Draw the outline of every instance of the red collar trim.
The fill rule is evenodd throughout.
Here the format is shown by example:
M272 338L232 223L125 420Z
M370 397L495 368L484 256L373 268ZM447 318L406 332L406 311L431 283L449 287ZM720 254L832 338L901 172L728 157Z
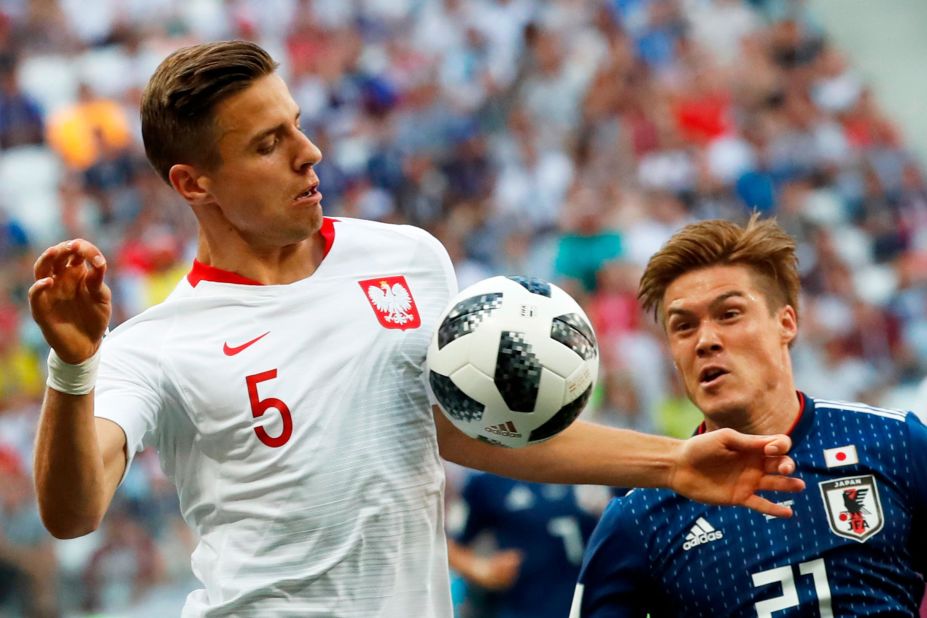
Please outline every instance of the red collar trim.
M327 217L324 216L320 232L324 242L323 257L327 257L333 245L335 238L335 232L334 223L339 220Z
M800 407L799 412L786 434L787 435L791 436L802 418L804 413L806 400L804 394L800 391L796 391ZM706 422L702 421L698 426L695 432L695 435L700 435L706 432Z
M201 281L207 281L245 285L264 285L259 282L230 271L217 268L194 259L192 267L186 278L192 287L196 287ZM329 254L335 239L334 218L324 217L320 231L324 243L323 252L323 258Z
M191 270L187 275L187 279L191 286L195 287L202 281L208 281L220 283L227 283L245 285L252 285L259 286L264 284L259 282L245 277L233 272L217 268L203 263L195 258Z

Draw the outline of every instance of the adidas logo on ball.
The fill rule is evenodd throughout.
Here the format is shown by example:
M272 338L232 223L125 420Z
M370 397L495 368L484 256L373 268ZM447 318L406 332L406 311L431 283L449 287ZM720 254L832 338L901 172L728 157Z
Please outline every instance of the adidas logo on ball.
M451 423L472 438L507 447L519 447L547 440L564 430L576 419L592 395L599 364L598 344L589 319L575 299L555 285L537 278L512 275L491 277L469 286L450 300L435 329L425 358L429 387L440 410Z
M507 421L507 422L496 425L485 427L484 431L497 435L507 437L521 437L522 434L518 432L517 428L515 426L511 421Z

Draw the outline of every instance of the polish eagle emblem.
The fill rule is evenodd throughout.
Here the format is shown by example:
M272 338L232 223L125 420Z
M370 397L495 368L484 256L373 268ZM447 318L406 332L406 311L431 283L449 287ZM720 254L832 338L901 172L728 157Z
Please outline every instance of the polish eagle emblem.
M390 287L386 281L382 281L379 286L368 286L367 293L370 301L379 311L383 312L386 321L398 324L404 324L412 320L412 316L409 312L412 306L411 295L400 283L395 283Z
M421 322L416 305L404 276L391 276L360 281L360 286L364 291L382 326L404 330L410 328L418 328Z

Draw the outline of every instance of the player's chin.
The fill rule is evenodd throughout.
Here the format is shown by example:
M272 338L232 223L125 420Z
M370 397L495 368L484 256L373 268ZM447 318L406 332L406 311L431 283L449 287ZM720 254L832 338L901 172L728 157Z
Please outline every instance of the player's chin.
M694 402L706 417L719 426L736 426L744 413L747 403L744 399L736 394L726 393L717 393L697 392Z

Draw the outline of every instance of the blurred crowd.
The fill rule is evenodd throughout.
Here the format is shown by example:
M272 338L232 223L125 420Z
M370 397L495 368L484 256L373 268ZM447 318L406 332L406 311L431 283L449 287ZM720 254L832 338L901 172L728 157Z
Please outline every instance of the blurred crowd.
M0 0L0 478L0 606L31 615L129 611L136 615L171 615L192 585L187 556L194 542L178 514L174 492L151 452L137 458L101 531L78 541L53 542L40 526L31 494L31 449L47 350L27 311L33 260L47 245L73 236L91 239L107 254L115 325L165 297L191 265L196 225L187 208L155 175L145 162L137 114L141 90L160 59L177 47L210 39L254 39L273 53L302 111L302 125L326 156L318 168L326 215L410 223L426 228L442 241L453 258L462 287L495 273L538 276L558 283L581 301L596 326L603 361L597 396L586 416L606 423L680 436L690 433L698 417L675 379L653 320L636 307L636 282L648 257L679 227L696 219L721 217L744 221L754 209L774 217L798 239L804 290L800 308L801 334L793 353L800 388L829 397L911 408L917 383L927 372L927 184L923 169L868 87L798 0Z

